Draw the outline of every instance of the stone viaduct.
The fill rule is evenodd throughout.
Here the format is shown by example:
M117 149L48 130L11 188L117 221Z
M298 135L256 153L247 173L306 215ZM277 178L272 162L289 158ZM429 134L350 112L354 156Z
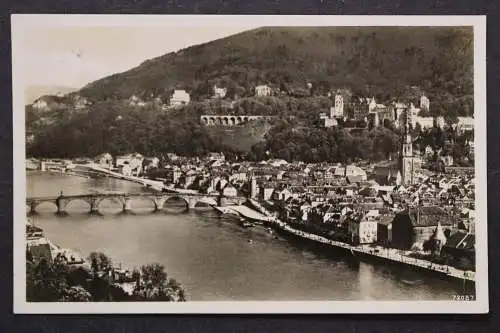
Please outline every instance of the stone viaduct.
M200 119L202 124L208 126L214 126L218 125L227 126L233 126L245 123L252 121L261 120L269 121L278 117L274 116L264 116L258 115L254 116L246 115L202 115Z

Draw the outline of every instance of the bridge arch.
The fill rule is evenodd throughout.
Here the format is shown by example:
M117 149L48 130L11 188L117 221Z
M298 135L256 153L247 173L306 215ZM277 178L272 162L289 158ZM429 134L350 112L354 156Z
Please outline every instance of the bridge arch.
M31 214L35 214L40 212L40 210L53 212L57 212L58 209L57 204L55 201L31 201L26 203L27 211L27 212Z
M181 195L179 195L175 194L175 195L164 196L157 198L153 198L153 201L155 205L155 210L162 210L167 207L164 205L168 202L172 202L179 201L184 203L184 207L185 209L189 209L190 203L189 199Z
M68 212L69 210L74 211L81 212L85 211L86 212L91 211L94 206L97 210L97 206L89 199L85 198L63 198L60 204L59 210L60 208L61 212ZM95 203L96 202L97 202L101 199L96 199Z
M121 197L104 197L96 199L95 198L94 204L95 210L101 213L106 213L110 212L113 213L117 213L121 212L125 210L125 199Z

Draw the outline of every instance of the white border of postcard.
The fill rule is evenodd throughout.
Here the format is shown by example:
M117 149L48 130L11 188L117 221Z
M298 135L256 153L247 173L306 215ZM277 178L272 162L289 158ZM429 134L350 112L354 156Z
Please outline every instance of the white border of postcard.
M488 301L487 202L486 115L486 16L283 16L257 16L231 15L225 16L203 15L45 15L17 14L12 16L13 115L14 201L14 313L236 313L451 313L485 313L489 312ZM302 301L277 302L273 301L259 302L248 301L242 302L217 302L151 303L142 302L126 303L26 303L25 248L25 199L26 191L25 154L25 113L22 67L23 47L21 42L24 28L31 26L154 26L256 26L262 26L474 26L474 67L476 186L476 242L476 278L476 299L472 301Z

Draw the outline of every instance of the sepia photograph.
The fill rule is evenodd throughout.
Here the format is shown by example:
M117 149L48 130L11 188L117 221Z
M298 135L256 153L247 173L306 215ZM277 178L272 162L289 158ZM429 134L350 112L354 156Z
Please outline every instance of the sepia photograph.
M14 307L15 313L488 313L486 138L486 20L484 16L288 16L133 15L22 15L12 15L14 174Z

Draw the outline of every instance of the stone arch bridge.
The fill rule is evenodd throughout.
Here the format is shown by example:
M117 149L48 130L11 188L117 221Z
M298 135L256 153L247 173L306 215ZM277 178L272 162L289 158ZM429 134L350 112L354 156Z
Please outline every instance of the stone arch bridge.
M247 115L202 115L200 119L201 119L201 123L207 126L214 126L218 125L227 126L233 126L238 125L252 121L261 120L270 121L277 118L276 116L267 116L257 115L253 116Z
M123 212L131 211L131 203L136 198L143 198L151 200L154 205L154 210L157 211L162 209L166 201L175 198L183 200L186 204L186 209L193 209L198 203L202 203L213 206L239 205L247 200L242 197L226 197L213 195L195 194L161 193L161 194L138 193L136 194L89 194L73 195L53 197L30 197L26 198L26 204L29 208L29 213L35 213L38 205L48 202L54 204L57 208L57 213L62 214L67 213L66 208L71 201L80 200L87 202L90 208L90 213L95 213L99 212L99 206L102 201L106 199L113 199L117 200L121 203Z

